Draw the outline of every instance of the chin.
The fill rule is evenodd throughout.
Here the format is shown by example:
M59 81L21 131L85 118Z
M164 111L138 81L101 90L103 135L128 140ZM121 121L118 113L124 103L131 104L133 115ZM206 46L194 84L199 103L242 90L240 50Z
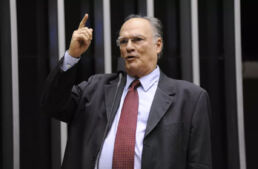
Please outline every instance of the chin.
M126 70L127 74L133 77L140 77L140 74L139 76L140 72L139 69L132 67L126 67Z

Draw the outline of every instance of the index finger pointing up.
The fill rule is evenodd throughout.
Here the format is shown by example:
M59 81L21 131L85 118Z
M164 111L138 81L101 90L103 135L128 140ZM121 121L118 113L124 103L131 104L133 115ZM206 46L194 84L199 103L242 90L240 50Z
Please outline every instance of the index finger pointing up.
M85 14L82 20L81 21L78 29L85 27L86 21L87 23L88 15L89 14Z

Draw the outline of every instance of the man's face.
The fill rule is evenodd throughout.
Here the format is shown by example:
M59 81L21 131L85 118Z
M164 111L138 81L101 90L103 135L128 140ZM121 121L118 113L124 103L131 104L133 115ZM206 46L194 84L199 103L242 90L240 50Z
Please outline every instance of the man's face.
M153 34L153 30L148 20L140 18L134 18L130 19L123 24L120 31L120 35L118 39L120 45L120 49L121 55L125 60L125 65L127 73L131 76L139 78L148 74L153 71L156 67L158 58L158 54L162 48L162 42L161 38L154 39Z

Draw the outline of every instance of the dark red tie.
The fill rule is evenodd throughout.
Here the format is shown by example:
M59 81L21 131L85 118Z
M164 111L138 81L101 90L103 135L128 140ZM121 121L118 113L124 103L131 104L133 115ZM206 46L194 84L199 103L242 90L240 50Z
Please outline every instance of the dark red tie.
M134 80L131 84L127 94L125 98L121 112L120 118L118 126L116 135L115 142L113 157L113 161L112 168L115 169L133 169L134 167L134 158L136 127L137 123L138 105L138 93L136 88L138 87L140 83L139 80Z

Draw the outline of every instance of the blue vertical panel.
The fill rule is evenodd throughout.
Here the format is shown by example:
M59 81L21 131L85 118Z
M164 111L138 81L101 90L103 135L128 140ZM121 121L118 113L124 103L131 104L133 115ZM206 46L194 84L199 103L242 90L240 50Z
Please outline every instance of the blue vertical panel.
M182 79L187 80L193 82L193 74L192 69L193 71L192 64L193 60L192 55L192 36L191 13L191 1L187 0L181 0L179 1L180 17L180 23L179 21L180 27L180 46L181 66Z
M141 9L138 5L138 2L135 0L112 0L110 1L111 13L111 33L112 53L112 69L113 71L122 70L124 69L123 64L124 66L122 58L120 56L120 51L116 44L116 39L118 38L119 34L120 27L121 27L126 17L131 14L139 14L139 10L140 12L142 8Z
M48 37L49 46L48 65L48 72L54 68L58 61L58 23L57 18L58 20L57 13L57 1L49 0L48 1L48 28L49 32ZM61 143L60 136L60 124L61 123L56 120L52 119L50 121L50 131L51 129L50 140L51 140L49 150L50 148L51 158L51 169L59 169L61 165L61 148L60 141Z
M100 71L104 70L104 64L100 65L96 64L98 59L99 60L104 59L102 55L97 57L97 53L95 53L95 46L97 38L102 35L98 35L94 32L96 31L95 25L96 19L94 10L95 11L96 9L99 13L102 10L95 6L96 1L86 0L79 0L75 1L65 0L65 21L66 47L68 50L73 31L77 29L81 20L86 12L87 13L89 14L88 22L87 20L86 26L90 27L94 29L93 39L91 45L88 49L87 52L82 55L81 60L79 64L79 69L77 79L77 83L81 82L83 80L87 80L89 76L97 72L102 72Z
M94 14L94 35L95 42L94 40L95 62L96 73L104 73L104 30L103 32L104 27L103 22L104 24L103 11L103 4L102 0L95 0L94 3L94 9L95 7Z
M160 19L163 25L163 42L164 44L163 53L160 60L159 61L159 65L162 71L168 75L169 76L175 78L183 78L182 71L183 67L181 66L187 67L187 65L183 65L181 64L182 60L182 55L181 50L189 50L191 49L186 49L185 46L181 46L181 38L180 34L184 34L180 32L186 28L181 28L180 21L180 1L178 0L169 0L161 1L155 0L154 3L154 16Z

